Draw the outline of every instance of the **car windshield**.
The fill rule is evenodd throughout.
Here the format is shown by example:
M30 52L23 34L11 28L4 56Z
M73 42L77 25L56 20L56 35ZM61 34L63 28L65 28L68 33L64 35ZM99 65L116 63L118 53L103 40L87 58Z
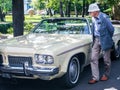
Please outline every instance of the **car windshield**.
M42 33L49 34L47 33L54 34L90 34L90 28L86 19L76 19L72 18L71 20L71 18L67 19L69 18L65 19L61 18L63 19L58 18L60 19L47 19L43 20L36 26L32 32L33 33Z

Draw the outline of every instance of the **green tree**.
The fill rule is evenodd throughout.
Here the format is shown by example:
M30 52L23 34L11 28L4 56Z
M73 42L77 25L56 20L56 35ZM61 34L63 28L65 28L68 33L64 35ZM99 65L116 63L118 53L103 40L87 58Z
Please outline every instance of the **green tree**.
M108 4L110 4L112 8L112 19L120 20L120 0L107 0Z
M34 9L39 10L46 9L47 14L50 14L48 15L53 16L50 5L51 5L51 2L49 2L53 0L32 0L31 5L32 5Z
M112 10L110 11L109 12L110 16L111 14L112 19L120 20L120 0L88 0L89 4L93 2L98 2L100 5L103 11L107 9Z
M40 10L45 8L46 4L45 6L45 0L32 0L31 5L32 7L33 5L34 9Z
M79 3L77 2L80 0L73 0L74 8L75 14L77 18L78 16L78 7Z
M9 10L10 11L11 11L12 5L12 1L10 0L0 0L0 17L1 21L5 21L5 16Z
M64 17L64 15L70 17L71 11L75 10L74 11L77 18L79 13L80 14L83 16L89 13L87 12L89 4L93 3L94 2L98 2L101 8L101 11L105 11L109 9L109 13L107 14L110 14L114 20L115 19L120 20L120 7L119 9L120 5L120 0L31 0L33 1L31 2L35 1L34 2L33 6L38 9L38 8L41 9L46 9L50 16L52 16L51 10L53 10L59 12L61 17Z

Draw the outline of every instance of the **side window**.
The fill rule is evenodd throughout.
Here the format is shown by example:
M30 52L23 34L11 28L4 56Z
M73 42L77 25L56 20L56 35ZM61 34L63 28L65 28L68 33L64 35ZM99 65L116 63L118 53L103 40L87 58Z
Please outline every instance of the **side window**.
M83 22L80 27L80 34L89 34L90 32L89 31L89 27L87 23L85 22Z
M89 28L87 24L85 25L84 26L84 34L89 34L90 32L89 33Z

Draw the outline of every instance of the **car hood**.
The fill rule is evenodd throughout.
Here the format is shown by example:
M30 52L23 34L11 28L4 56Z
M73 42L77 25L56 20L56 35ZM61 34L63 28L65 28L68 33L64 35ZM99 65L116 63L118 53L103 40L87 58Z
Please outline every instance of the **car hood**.
M52 34L30 34L28 35L27 35L16 37L9 39L6 40L0 43L1 46L0 47L13 47L26 48L30 48L39 50L43 50L47 49L48 51L48 49L52 50L52 51L57 49L59 46L59 49L66 47L73 44L73 45L77 43L79 43L80 46L80 42L82 44L89 43L91 40L91 35L68 35Z

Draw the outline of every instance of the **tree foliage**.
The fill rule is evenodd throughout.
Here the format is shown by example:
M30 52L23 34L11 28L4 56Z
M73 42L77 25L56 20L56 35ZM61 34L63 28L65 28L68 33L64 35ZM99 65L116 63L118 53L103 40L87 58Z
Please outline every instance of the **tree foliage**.
M95 2L99 3L100 7L102 11L108 11L106 13L110 15L112 19L120 20L120 0L86 0L90 3L88 4Z
M97 2L100 4L101 11L105 11L111 16L115 19L119 19L120 21L120 0L32 0L32 1L31 5L35 8L33 9L40 10L45 9L50 16L53 16L51 12L53 10L57 13L59 13L61 17L62 16L66 16L70 17L69 16L74 13L76 16L77 18L79 14L80 15L84 16L81 14L85 13L83 14L88 14L87 10L90 3ZM11 9L11 0L0 0L0 11L1 11L0 15L1 17L4 13L2 12L6 12ZM85 2L85 4L82 3Z
M9 10L10 12L12 8L12 0L0 0L0 17L1 21L5 21L5 16Z
M45 0L32 0L31 5L32 6L36 9L44 9L45 7Z

